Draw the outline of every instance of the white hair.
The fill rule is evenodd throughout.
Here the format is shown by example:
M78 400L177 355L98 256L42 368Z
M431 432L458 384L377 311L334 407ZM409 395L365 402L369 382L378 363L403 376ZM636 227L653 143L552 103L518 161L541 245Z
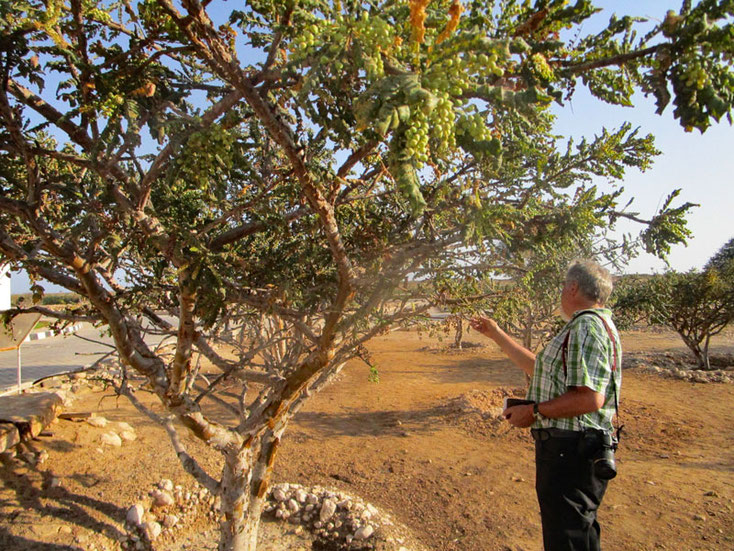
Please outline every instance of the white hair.
M588 299L600 304L604 305L611 294L613 287L612 275L604 268L596 262L592 260L579 259L572 262L569 266L566 276L566 281L577 283L582 294Z

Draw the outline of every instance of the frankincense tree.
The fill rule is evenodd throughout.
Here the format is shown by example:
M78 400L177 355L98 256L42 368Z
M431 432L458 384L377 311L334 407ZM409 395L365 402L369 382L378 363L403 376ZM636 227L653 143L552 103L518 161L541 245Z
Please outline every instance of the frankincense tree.
M370 338L420 312L426 303L413 301L421 286L403 284L410 277L420 282L473 263L495 243L536 244L563 234L589 216L600 221L618 216L617 196L586 185L575 193L563 192L582 179L648 163L649 145L627 128L596 157L584 162L584 149L557 140L548 104L564 101L581 85L602 101L629 105L635 89L655 95L661 113L672 100L682 127L702 129L732 112L732 1L687 2L640 38L633 17L612 18L602 33L570 40L563 38L596 12L592 2L415 0L249 0L236 8L215 0L18 0L0 4L0 252L37 281L47 280L85 297L84 307L54 314L63 319L88 319L107 326L125 367L141 375L172 417L163 419L183 466L222 500L220 550L254 549L261 508L283 430L307 397L327 383ZM684 206L663 209L646 228L646 244L656 252L685 237ZM223 471L215 477L188 454L176 432L181 425L222 454ZM226 423L208 410L208 397L225 382L239 386L235 423ZM174 339L173 355L162 355L146 344L144 321ZM204 355L222 373L203 390L196 383L196 356ZM231 339L223 325L240 328L242 339Z

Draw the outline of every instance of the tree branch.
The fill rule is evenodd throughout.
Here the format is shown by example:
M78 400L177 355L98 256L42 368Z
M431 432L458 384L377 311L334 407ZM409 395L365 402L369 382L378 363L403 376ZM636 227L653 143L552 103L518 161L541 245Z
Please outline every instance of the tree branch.
M172 443L174 449L184 469L211 492L215 495L219 493L219 482L206 472L201 466L186 450L174 426L170 417L163 417L158 415L143 405L131 391L126 382L122 382L124 383L116 388L119 394L126 396L137 410L149 418L163 427L166 431Z
M668 44L659 44L638 51L625 53L612 56L596 60L573 64L572 62L562 62L563 69L560 72L571 75L609 66L620 66L630 61L651 55L655 53L662 47L668 47Z

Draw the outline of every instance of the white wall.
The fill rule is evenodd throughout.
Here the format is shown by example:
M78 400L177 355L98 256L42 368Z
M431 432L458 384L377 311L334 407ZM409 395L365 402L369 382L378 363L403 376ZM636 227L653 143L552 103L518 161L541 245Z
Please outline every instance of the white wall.
M7 310L11 308L11 282L9 268L8 266L0 266L0 311Z

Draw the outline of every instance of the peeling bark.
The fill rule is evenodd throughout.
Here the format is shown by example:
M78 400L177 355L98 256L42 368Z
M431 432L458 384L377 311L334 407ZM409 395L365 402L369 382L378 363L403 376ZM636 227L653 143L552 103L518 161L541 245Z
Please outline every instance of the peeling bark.
M268 431L253 445L252 441L226 455L220 492L221 504L220 539L218 551L255 551L257 546L257 538L265 497L270 485L273 467L280 439L272 431Z

